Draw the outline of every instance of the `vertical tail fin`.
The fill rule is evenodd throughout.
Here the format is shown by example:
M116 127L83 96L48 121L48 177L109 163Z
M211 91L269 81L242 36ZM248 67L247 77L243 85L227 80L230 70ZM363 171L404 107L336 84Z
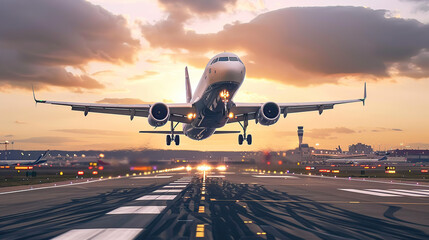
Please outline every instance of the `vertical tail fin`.
M189 75L188 73L188 69L189 68L185 67L185 76L186 92L186 102L189 103L190 103L190 102L192 98L192 92L191 88Z
M39 162L44 161L42 160L46 157L50 150L48 149L44 154L40 155L34 163L34 164L38 164Z

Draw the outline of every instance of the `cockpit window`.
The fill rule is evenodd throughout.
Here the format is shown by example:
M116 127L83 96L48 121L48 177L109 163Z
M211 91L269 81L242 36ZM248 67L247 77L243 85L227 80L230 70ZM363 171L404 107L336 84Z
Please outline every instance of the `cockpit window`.
M237 60L244 65L242 61L239 59Z
M219 61L228 61L228 57L219 57Z
M218 60L218 58L214 59L211 63L211 65L217 62Z
M229 60L232 61L238 61L238 58L236 57L229 57Z

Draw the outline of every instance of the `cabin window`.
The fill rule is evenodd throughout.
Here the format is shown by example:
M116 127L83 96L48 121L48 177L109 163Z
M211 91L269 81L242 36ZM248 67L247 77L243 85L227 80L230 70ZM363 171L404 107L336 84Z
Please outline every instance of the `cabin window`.
M219 57L219 61L228 61L228 57Z
M217 62L218 60L218 58L217 58L213 60L211 64L213 64Z
M211 73L211 68L209 68L209 73Z
M236 57L229 57L229 60L232 61L238 61L238 58Z

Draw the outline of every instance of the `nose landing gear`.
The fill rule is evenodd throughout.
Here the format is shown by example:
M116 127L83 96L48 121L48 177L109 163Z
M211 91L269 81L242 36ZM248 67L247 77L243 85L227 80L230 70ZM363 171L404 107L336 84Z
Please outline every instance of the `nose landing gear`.
M246 140L248 145L251 145L252 143L252 135L250 134L246 134L246 132L248 124L248 116L249 115L245 114L243 124L240 122L238 122L242 128L243 130L243 134L239 134L238 139L239 146L240 145L242 145L244 140Z

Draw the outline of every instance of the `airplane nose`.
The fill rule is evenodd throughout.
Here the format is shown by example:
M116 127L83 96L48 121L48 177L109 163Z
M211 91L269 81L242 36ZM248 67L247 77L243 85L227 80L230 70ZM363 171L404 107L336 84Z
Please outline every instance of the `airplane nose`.
M228 63L230 64L225 64L217 69L219 76L223 81L233 81L241 83L243 78L244 78L245 71L244 71L243 67L238 64L234 64Z

